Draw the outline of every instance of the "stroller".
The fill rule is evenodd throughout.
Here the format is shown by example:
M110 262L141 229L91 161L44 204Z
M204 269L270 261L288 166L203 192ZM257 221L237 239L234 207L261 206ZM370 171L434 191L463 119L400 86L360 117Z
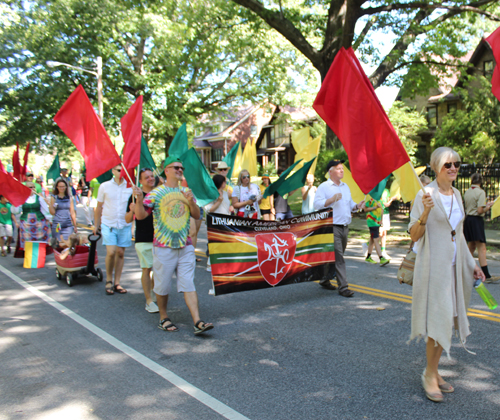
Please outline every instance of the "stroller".
M56 264L56 276L58 280L65 280L69 287L73 286L76 279L80 276L88 276L89 274L96 277L98 281L103 281L103 274L101 269L95 267L98 262L98 257L96 251L96 246L101 236L100 234L94 236L97 239L93 239L94 235L90 234L88 238L90 242L90 246L76 246L76 252L74 256L68 255L65 259L61 259L61 249L54 249L55 260Z

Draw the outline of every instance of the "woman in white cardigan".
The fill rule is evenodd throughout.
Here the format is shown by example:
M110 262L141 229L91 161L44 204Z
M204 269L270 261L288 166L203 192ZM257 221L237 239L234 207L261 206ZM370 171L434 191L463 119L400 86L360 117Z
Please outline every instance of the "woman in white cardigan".
M420 191L415 200L410 219L409 229L412 241L419 241L415 266L413 286L411 334L410 340L423 337L426 341L427 366L422 375L422 384L427 398L438 403L444 399L442 393L454 392L453 386L443 380L438 371L438 363L444 348L449 356L453 327L459 332L460 340L464 344L470 332L466 313L472 291L474 279L481 278L484 282L484 275L468 250L463 233L463 223L465 216L460 192L451 185L457 177L460 165L460 157L454 150L446 147L440 147L433 152L430 164L437 178L425 188L427 193Z

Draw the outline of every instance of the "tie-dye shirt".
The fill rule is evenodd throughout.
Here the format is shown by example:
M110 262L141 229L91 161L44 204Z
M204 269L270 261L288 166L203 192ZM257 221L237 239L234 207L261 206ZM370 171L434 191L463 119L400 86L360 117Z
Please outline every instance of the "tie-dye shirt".
M179 249L192 244L189 234L190 222L190 210L188 201L181 192L186 192L190 190L184 187L176 188L171 188L164 185L153 190L144 198L143 203L146 210L153 213L154 231L153 245L159 247L165 247Z

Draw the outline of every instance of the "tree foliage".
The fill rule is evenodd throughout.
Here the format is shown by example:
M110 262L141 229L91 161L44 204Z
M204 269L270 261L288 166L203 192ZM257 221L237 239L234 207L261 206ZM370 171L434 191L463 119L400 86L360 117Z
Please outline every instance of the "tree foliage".
M498 101L491 92L491 82L481 75L476 78L480 83L480 87L470 91L466 87L456 90L462 97L463 109L456 110L452 115L446 117L437 132L432 142L432 147L448 146L456 150L464 162L483 164L491 164L498 156L498 149L500 145L500 106Z
M294 99L286 92L296 92L300 96L305 89L294 82L294 71L308 78L308 65L280 37L270 36L270 31L263 22L247 11L223 0L204 0L149 2L130 0L90 0L83 2L71 0L38 0L30 2L13 1L2 5L0 27L0 65L3 69L0 87L0 111L1 115L0 142L4 144L35 142L38 149L68 147L68 141L51 119L78 83L83 85L92 102L96 104L96 78L92 75L62 66L52 68L47 66L46 61L57 61L80 67L91 68L97 55L103 57L104 99L104 123L111 136L118 135L119 121L138 95L144 95L143 135L158 149L164 149L182 122L194 122L198 116L249 100L256 102L263 100L282 102Z

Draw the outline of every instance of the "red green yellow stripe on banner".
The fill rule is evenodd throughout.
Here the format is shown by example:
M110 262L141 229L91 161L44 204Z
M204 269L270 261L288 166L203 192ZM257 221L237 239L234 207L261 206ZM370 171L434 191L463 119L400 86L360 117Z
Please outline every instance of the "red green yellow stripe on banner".
M25 251L23 268L42 268L45 266L46 252L46 248L47 244L43 242L32 242L26 241L24 251Z
M208 215L207 221L210 259L212 276L216 295L316 280L334 278L334 257L333 228L330 209L282 221L265 221L213 214Z

